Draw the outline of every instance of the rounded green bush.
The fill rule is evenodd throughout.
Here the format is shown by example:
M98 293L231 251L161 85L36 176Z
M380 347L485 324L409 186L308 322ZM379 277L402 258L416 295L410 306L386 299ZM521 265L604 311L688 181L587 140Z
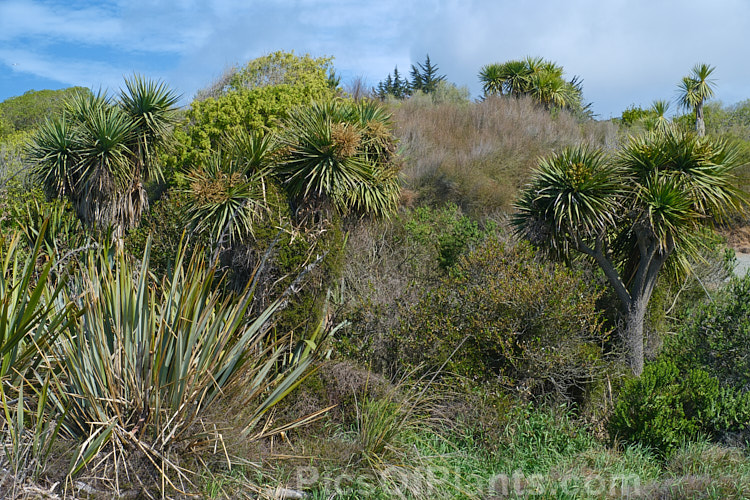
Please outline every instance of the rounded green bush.
M495 381L524 395L533 397L551 394L577 397L602 373L603 362L601 346L607 337L595 305L600 292L592 287L582 276L565 267L538 261L532 249L526 244L510 245L489 237L480 247L458 260L450 275L431 290L405 315L396 337L401 363L413 366L423 363L429 368L437 368L446 362L446 370L482 382Z
M718 438L728 431L741 431L747 428L750 417L750 398L748 393L740 393L730 388L721 388L718 380L704 370L697 368L684 372L671 360L662 359L646 366L640 378L633 378L625 382L619 395L617 403L609 423L610 434L613 438L646 445L665 454L675 449L684 441L694 439L700 435L712 438Z

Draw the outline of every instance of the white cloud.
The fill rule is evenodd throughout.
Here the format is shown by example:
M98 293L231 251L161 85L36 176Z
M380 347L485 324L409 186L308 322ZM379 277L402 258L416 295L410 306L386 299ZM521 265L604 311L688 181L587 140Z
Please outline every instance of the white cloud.
M0 61L12 67L14 71L29 73L48 79L72 86L81 86L114 90L121 86L123 76L127 76L129 72L124 72L120 69L104 62L93 62L88 60L66 59L45 56L22 50L0 50Z
M47 40L60 39L82 43L100 43L117 36L122 31L120 23L101 8L91 7L77 10L45 5L37 2L18 0L11 0L0 5L0 39L8 40L41 38Z
M672 97L678 80L699 60L716 65L720 99L731 102L747 97L745 84L750 78L750 68L742 63L746 33L750 31L750 2L743 0L714 0L709 7L704 0L468 0L384 0L370 3L357 0L210 0L119 0L110 2L47 0L4 0L0 5L0 37L5 53L28 54L31 59L12 61L25 71L69 84L88 84L99 69L120 75L155 66L151 59L158 56L163 78L188 95L208 83L226 67L277 50L335 56L336 69L346 74L363 75L374 85L396 66L407 74L410 64L423 61L426 52L452 82L469 86L475 96L479 93L478 71L484 64L532 55L544 56L563 65L569 75L583 77L585 96L604 117L617 113L633 102L648 105L652 99Z

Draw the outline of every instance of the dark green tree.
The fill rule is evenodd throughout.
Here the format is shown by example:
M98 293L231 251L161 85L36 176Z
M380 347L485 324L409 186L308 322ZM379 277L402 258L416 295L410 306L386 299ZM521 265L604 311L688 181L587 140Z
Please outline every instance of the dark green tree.
M439 83L446 80L446 76L438 74L439 68L431 62L429 55L427 54L424 63L420 63L411 66L411 80L409 83L412 91L421 91L427 94L433 93L437 88Z
M385 80L381 81L374 90L379 99L384 100L389 96L399 99L403 99L409 96L412 90L409 81L401 76L396 65L394 69L393 74L389 73Z

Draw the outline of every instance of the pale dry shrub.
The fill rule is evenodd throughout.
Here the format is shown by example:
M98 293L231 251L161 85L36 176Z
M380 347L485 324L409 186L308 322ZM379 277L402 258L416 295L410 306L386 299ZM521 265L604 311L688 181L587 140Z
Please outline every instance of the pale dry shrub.
M450 201L458 204L468 213L481 214L510 210L518 190L527 180L539 157L547 155L565 146L586 141L607 148L613 148L617 141L616 125L611 122L587 122L581 124L567 112L549 113L529 99L492 98L480 103L446 104L426 104L421 100L408 100L394 105L393 116L405 163L403 174L406 187L418 191L425 202L432 203Z
M207 99L217 99L226 93L230 85L231 80L238 71L238 67L234 65L226 66L221 74L213 80L210 84L196 92L194 99L196 101L203 101Z
M352 324L349 330L350 338L338 338L338 349L348 356L368 364L377 372L387 371L393 349L386 337L387 332L398 327L400 320L400 307L417 302L422 290L428 288L441 276L435 258L424 245L419 245L408 236L402 218L407 216L403 214L389 220L366 220L353 227L348 234L346 251L339 288L339 297L347 318Z

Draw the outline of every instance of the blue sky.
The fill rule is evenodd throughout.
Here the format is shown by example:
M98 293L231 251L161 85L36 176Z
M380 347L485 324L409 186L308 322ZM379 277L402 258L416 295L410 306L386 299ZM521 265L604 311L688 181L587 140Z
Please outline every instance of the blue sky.
M334 65L345 81L361 75L372 87L397 66L404 72L428 53L452 83L468 86L474 98L481 93L476 74L483 65L531 55L545 57L563 65L569 78L577 74L584 80L584 96L601 118L616 116L630 104L649 105L653 99L673 99L678 81L699 61L716 65L717 98L727 105L750 98L750 0L459 0L213 0L127 0L105 1L67 0L0 0L0 101L30 89L59 88L75 85L116 90L124 77L135 72L163 80L184 95L184 103L229 67L276 50L335 56Z

